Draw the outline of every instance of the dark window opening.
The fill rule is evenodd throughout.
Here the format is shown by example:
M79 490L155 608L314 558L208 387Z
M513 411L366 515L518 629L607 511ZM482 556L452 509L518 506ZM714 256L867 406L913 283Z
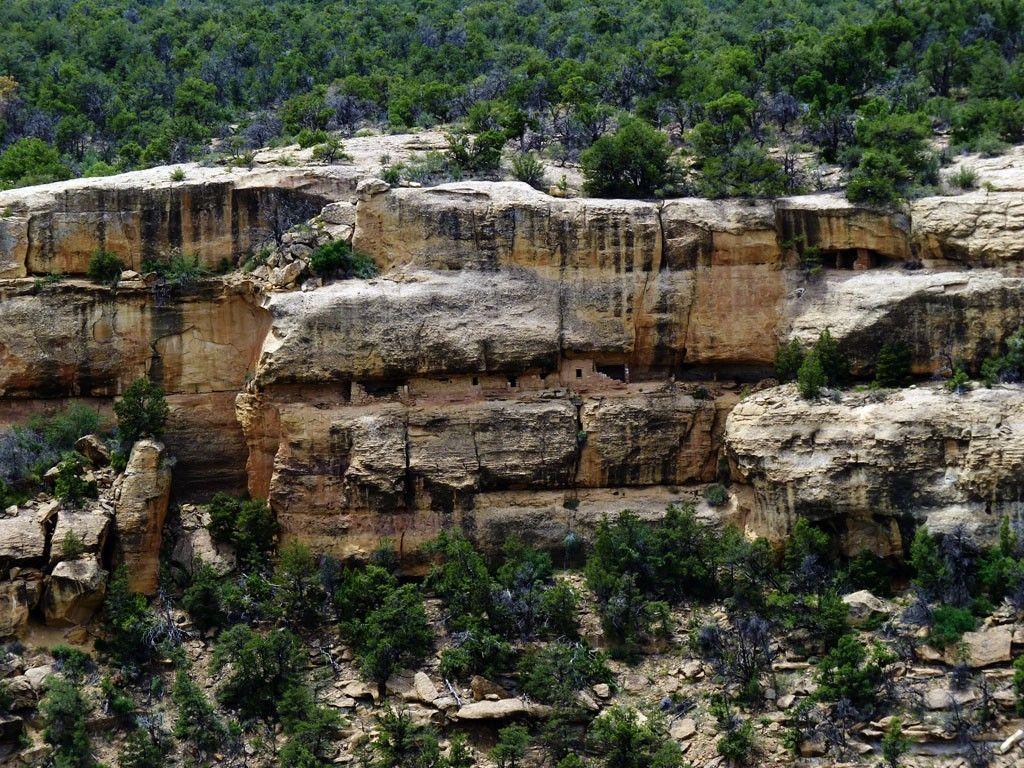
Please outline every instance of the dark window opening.
M367 394L374 397L382 397L396 394L399 389L405 382L401 380L380 380L382 381L367 382L361 383Z
M577 368L575 372L575 375L577 379L581 379L583 376L583 371L581 368Z
M475 376L473 377L472 378L472 385L475 386L479 385L479 377Z
M613 364L611 365L600 365L596 366L597 372L607 377L624 382L626 381L626 366L623 364Z
M508 387L513 388L517 387L517 377L511 376L509 377L508 378Z

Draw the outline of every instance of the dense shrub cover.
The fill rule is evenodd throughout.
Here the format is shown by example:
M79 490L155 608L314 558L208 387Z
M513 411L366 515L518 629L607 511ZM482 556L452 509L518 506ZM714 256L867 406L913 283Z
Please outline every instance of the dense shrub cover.
M591 185L596 194L650 194L661 182L661 147L619 173L610 162L619 150L601 136L640 119L677 137L693 160L691 186L703 195L771 195L798 189L803 181L790 160L802 145L851 170L850 196L883 204L935 181L935 159L925 144L935 131L949 131L955 147L994 153L1024 137L1024 71L1019 4L1002 0L871 2L864 0L799 1L769 5L750 1L574 0L511 4L482 0L425 4L402 0L323 3L316 0L214 0L202 3L120 0L13 0L0 7L0 185L19 185L193 159L221 138L220 151L233 156L286 136L319 149L326 163L338 159L324 132L352 133L367 125L396 128L463 121L477 136L457 165L465 172L491 172L506 141L521 151L543 149L556 160L577 158L590 147ZM782 145L784 157L766 150Z

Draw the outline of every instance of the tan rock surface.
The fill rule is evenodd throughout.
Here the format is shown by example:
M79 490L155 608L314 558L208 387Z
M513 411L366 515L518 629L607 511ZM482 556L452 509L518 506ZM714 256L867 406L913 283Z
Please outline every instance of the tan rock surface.
M102 602L105 592L107 574L94 559L89 557L77 560L59 562L46 580L46 587L42 603L42 607L45 620L48 625L64 626L86 624Z
M146 594L153 594L157 588L162 529L167 512L170 489L171 472L163 444L145 438L134 445L126 467L115 512L116 544L116 563L125 565L130 589Z
M895 520L907 514L927 521L930 527L961 524L982 538L993 536L1003 515L1016 519L1021 472L1024 467L1024 391L1018 386L1002 386L956 395L937 385L890 392L845 392L833 399L803 400L792 384L757 393L742 400L729 415L726 428L726 446L737 478L750 488L741 502L750 529L777 539L785 534L798 516L846 522L848 549L866 546L882 554L899 553L902 541Z
M848 353L855 374L870 375L878 349L885 343L903 343L910 353L912 370L917 374L950 374L952 361L964 364L976 372L985 358L1001 353L1001 342L1024 323L1024 281L1018 277L1007 277L995 271L946 272L930 273L890 269L830 276L808 287L797 299L792 300L786 314L792 317L790 335L809 346L826 327Z

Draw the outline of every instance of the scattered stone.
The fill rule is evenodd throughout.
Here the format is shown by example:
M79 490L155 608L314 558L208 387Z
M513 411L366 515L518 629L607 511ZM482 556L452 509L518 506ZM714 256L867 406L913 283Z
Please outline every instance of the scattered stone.
M862 590L843 596L842 601L848 606L850 623L855 626L862 627L879 618L889 615L893 609L888 602L877 597L867 590Z
M690 739L696 733L696 723L691 717L675 721L671 726L669 732L672 738L678 741Z
M996 751L1001 755L1006 754L1018 744L1024 741L1024 729L1019 729L1010 736L999 745Z
M943 710L951 708L953 704L962 705L975 701L978 697L974 690L955 691L945 686L937 686L926 691L923 698L925 707L931 710Z
M776 705L779 710L785 710L790 708L794 704L796 697L791 693L789 694L785 694L779 697L776 701Z
M496 701L478 701L462 706L455 714L456 718L466 720L485 720L504 719L526 713L526 704L519 698L507 698Z
M601 699L608 699L611 695L611 689L609 685L605 683L598 683L593 686L592 689L596 696Z
M426 704L434 702L440 695L438 690L427 674L421 671L417 671L413 678L413 686L418 700Z
M951 650L947 657L947 662L954 663L961 646L964 650L967 662L972 668L981 668L1010 661L1012 657L1011 649L1012 643L1012 629L1008 626L999 626L963 634L961 645Z
M474 675L470 681L470 687L474 701L481 701L493 695L497 699L510 699L510 694L503 687L478 675Z
M45 620L48 625L64 626L87 623L102 602L105 592L107 574L94 559L90 559L59 562L47 580L47 584L42 604Z
M701 662L697 660L689 660L682 665L682 674L688 679L696 679L703 675L703 666Z
M96 467L100 467L107 466L110 461L110 451L99 436L94 434L90 434L81 437L75 442L74 446L75 450L83 455Z
M43 665L27 669L24 673L24 677L28 679L34 691L41 692L44 686L44 683L47 677L54 673L54 669L52 665Z
M587 692L582 690L577 692L577 700L585 709L592 712L596 712L600 710L600 706L596 700Z

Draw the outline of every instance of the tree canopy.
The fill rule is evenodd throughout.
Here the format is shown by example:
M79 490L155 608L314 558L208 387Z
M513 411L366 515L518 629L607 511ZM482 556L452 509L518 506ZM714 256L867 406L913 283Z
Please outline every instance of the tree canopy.
M11 0L0 7L0 186L188 160L203 155L213 139L225 139L224 146L252 148L305 129L353 132L364 126L401 128L465 120L475 128L498 129L525 149L557 148L557 156L573 159L632 115L664 130L693 156L697 191L713 195L773 195L796 186L781 173L788 165L767 150L790 144L851 168L862 198L883 201L935 178L923 141L938 131L949 131L954 144L987 152L1024 139L1024 0L521 0L515 4L491 0L207 0Z

